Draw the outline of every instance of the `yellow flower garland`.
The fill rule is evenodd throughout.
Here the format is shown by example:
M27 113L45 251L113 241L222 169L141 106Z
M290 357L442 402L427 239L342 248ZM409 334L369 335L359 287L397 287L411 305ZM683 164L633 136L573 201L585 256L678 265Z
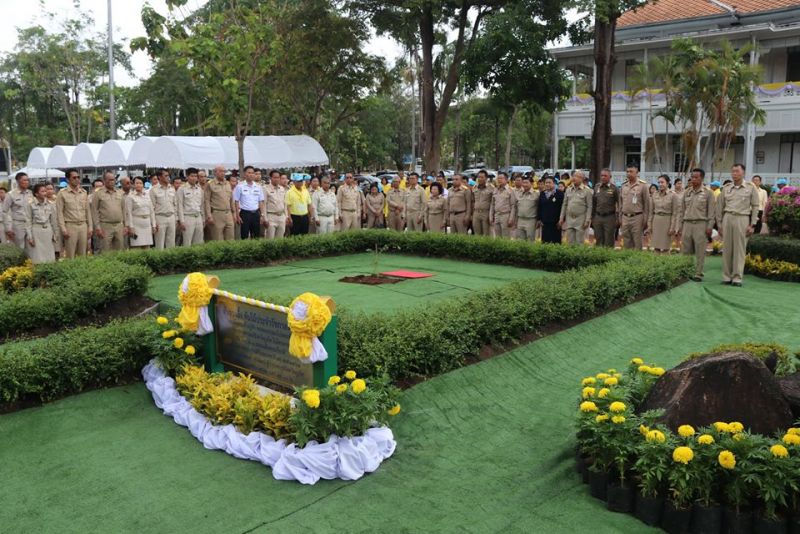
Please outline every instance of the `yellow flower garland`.
M185 331L196 331L198 327L200 316L200 308L208 305L213 294L213 288L211 288L205 275L198 272L188 274L188 290L184 293L182 285L179 288L178 297L182 307L179 315L177 321Z
M291 333L289 345L289 353L293 356L299 358L308 358L312 352L312 339L321 335L331 320L332 315L330 309L320 297L312 293L306 293L300 294L291 304L289 309L292 310L299 301L307 306L306 317L301 320L296 319L291 311L286 315Z

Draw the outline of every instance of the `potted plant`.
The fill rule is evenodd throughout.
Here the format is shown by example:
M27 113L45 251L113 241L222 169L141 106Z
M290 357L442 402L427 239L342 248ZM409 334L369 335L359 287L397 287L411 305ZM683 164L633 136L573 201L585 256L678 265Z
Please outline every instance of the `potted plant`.
M758 534L783 534L788 532L788 523L785 514L788 510L790 497L800 489L800 464L798 460L798 456L789 454L789 450L783 443L775 443L769 447L760 447L751 453L755 460L753 468L756 484L756 496L763 507L762 512L754 518L754 531Z
M583 400L579 405L578 428L578 437L581 449L588 457L589 466L588 473L591 496L602 500L606 500L606 488L608 480L608 472L611 464L606 445L605 424L610 418L609 414L601 413L596 403L590 400Z
M666 503L662 518L661 527L671 534L689 533L692 511L691 507L697 493L695 469L696 465L693 461L695 456L694 450L690 447L682 445L672 449L672 462L668 476L670 497Z
M614 477L610 479L607 488L607 508L611 511L625 513L633 512L634 496L634 489L627 479L636 452L635 437L638 432L639 420L634 414L627 413L627 405L620 401L615 401L609 404L610 418L605 422L606 446L612 461Z
M724 500L726 505L723 511L723 531L727 534L748 534L752 532L753 516L750 503L756 493L755 479L756 475L753 471L754 460L751 454L754 449L763 445L762 438L744 433L731 434L723 433L716 433L718 441L709 446L714 452L720 465L720 479ZM709 428L705 436L710 437L715 431ZM731 452L732 456L721 454L725 451Z
M636 497L635 516L647 525L656 526L660 523L664 502L664 493L666 489L668 472L671 466L670 453L673 447L671 437L667 430L643 425L640 430L645 438L637 444L637 458L633 468L638 477L639 485L639 492Z
M695 468L693 473L696 490L696 501L693 506L692 519L692 533L719 533L722 526L722 508L718 505L719 477L720 472L717 447L712 443L701 443L695 441L696 432L694 428L689 425L683 425L678 428L679 435L686 445L695 445L695 455L693 462ZM707 441L704 437L703 442Z

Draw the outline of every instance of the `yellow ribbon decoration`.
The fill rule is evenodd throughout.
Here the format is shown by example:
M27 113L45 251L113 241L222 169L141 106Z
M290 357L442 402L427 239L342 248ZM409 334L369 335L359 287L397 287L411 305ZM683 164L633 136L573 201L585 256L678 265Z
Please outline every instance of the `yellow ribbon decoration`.
M299 358L308 358L312 352L312 341L314 337L320 336L330 322L332 316L331 311L322 299L313 293L308 292L302 294L293 300L290 306L290 310L287 315L288 325L292 331L289 343L289 353L293 356ZM300 306L306 308L305 318L301 319L294 318L295 305L301 302Z
M186 290L184 292L184 283L179 287L178 298L182 305L177 321L185 331L196 331L199 323L200 308L208 305L213 294L213 290L210 286L206 277L203 273L195 272L187 276Z

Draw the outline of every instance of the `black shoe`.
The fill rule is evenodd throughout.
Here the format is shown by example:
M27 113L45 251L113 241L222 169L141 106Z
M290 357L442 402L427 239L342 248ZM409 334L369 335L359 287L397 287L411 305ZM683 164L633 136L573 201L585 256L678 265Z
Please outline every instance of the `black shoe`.
M731 285L735 287L742 287L742 282L732 282Z
M701 282L703 281L703 277L695 275L691 277L691 280L695 282Z
M722 281L721 284L724 285L731 285L732 283L732 281Z

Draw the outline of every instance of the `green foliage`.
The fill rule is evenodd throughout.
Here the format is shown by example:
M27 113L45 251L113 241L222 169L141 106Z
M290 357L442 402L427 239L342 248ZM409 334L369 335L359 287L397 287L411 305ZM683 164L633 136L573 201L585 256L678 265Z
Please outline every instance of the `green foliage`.
M11 267L20 266L24 264L27 258L23 250L15 245L6 243L7 244L0 244L0 273Z
M159 367L171 376L175 376L178 371L188 365L197 365L202 358L202 343L194 332L183 331L177 321L171 321L165 317L157 317L157 323L160 327L160 336L156 341L161 347L157 360Z
M761 277L774 280L793 282L800 282L800 265L793 263L767 258L763 258L759 255L752 255L748 254L745 259L745 272Z
M146 267L125 264L110 258L92 257L61 262L35 265L33 288L23 289L0 299L0 336L16 335L40 327L53 327L60 328L71 325L76 320L90 317L103 309L107 305L126 297L145 294L151 273Z
M764 212L764 216L769 225L770 234L777 236L785 236L800 239L800 188L791 186L785 186L779 191L771 194Z
M82 327L54 334L44 338L26 341L10 342L0 345L0 403L48 401L96 387L114 386L138 374L143 366L151 359L159 355L158 328L152 318L134 320L116 321L102 327Z
M787 376L796 372L800 362L795 354L790 353L789 349L782 345L775 343L762 343L749 342L743 343L720 344L705 352L697 352L687 355L683 361L704 357L723 352L745 352L750 354L756 358L763 361L769 358L775 358L776 362L775 373L778 376Z
M778 260L800 265L800 239L796 239L787 237L777 237L769 235L757 235L751 237L748 241L748 252L753 255L757 255L767 259Z

